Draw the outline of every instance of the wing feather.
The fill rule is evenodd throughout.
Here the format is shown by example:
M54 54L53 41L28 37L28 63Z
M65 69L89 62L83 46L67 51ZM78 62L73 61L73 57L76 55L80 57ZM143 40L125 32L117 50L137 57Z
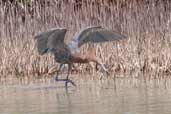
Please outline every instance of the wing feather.
M57 44L64 44L64 38L67 31L66 29L58 28L54 28L56 29L51 29L47 31L43 32L42 32L36 36L35 35L35 39L37 39L37 46L39 54L43 55L44 54L50 51L51 51L59 45Z
M70 49L71 47L71 51L74 49L81 47L84 44L90 42L94 43L98 43L110 41L114 41L123 39L128 38L123 35L117 32L102 28L101 26L92 26L94 27L89 27L82 30L81 31L81 32L74 37L69 44Z

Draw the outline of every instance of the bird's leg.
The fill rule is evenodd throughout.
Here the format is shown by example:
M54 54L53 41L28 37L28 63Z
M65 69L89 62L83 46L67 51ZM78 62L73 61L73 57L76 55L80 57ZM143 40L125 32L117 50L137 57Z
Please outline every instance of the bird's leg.
M103 71L107 74L108 77L109 73L108 70L107 70L102 62L103 61L94 54L96 53L89 53L85 54L85 58L83 55L85 61L86 60L89 62L94 62L102 67ZM102 78L103 77L99 78L102 79Z
M69 79L69 75L71 74L72 66L72 64L68 64L68 71L65 84L66 89L68 86L69 81L72 85L76 86L76 85L73 81Z
M100 63L100 65L105 72L107 74L104 74L108 76L109 75L109 71L105 68L104 64ZM102 77L99 78L102 79Z
M105 73L106 73L107 77L110 73L109 72L102 62L98 57L96 60L96 63L100 65ZM102 76L99 78L102 79Z
M63 65L64 64L60 64L59 68L58 68L55 80L58 81L60 81L58 77L59 77L59 73Z

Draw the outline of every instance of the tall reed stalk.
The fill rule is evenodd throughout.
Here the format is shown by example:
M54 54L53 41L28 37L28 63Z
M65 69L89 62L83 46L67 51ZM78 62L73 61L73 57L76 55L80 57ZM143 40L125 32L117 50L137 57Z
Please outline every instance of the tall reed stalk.
M92 46L96 48L97 53L102 59L113 74L127 74L128 77L131 73L143 74L149 77L159 77L171 74L171 4L170 0L117 0L113 1L109 0L79 0L81 1L71 0L33 0L33 2L28 4L3 2L0 2L0 52L0 69L1 77L11 77L15 76L20 77L27 77L29 78L42 76L48 72L49 68L55 64L52 56L48 55L42 56L38 55L35 45L35 41L33 38L38 32L47 30L47 29L55 27L64 27L68 29L67 37L67 41L72 38L76 31L79 31L81 28L92 25L102 25L102 26L124 34L129 37L127 40L118 42L108 43L93 45L85 45L82 50L83 52ZM83 72L87 72L90 66L78 65ZM84 69L81 67L87 67Z

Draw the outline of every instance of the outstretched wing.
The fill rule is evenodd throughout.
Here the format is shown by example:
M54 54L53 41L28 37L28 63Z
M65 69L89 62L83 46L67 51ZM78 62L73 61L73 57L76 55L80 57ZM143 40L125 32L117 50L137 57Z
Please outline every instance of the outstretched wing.
M44 54L48 52L53 50L54 48L55 50L59 43L60 45L63 44L64 46L64 38L67 31L66 29L60 28L53 28L55 29L51 29L47 31L43 32L42 32L36 36L35 35L35 39L37 39L37 46L39 54L43 55Z
M69 46L71 49L72 50L80 47L84 44L88 42L97 43L102 42L113 41L122 39L126 38L125 36L113 31L105 29L100 26L93 26L95 27L91 27L84 29L72 39L69 45Z

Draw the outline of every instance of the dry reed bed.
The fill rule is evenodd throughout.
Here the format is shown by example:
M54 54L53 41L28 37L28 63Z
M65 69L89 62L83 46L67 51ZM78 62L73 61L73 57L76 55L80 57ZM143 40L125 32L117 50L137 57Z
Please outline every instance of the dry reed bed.
M117 0L114 2L104 2L104 0L85 0L76 4L73 0L69 2L60 0L56 1L52 0L50 2L42 5L35 2L28 7L26 4L23 9L22 9L13 4L4 3L0 3L0 53L0 67L1 77L9 77L13 76L30 78L35 77L44 76L48 71L51 66L56 65L51 55L42 56L38 55L35 45L35 42L33 38L38 32L46 30L53 27L64 27L68 28L67 41L71 38L74 33L84 27L92 25L102 25L102 26L122 33L129 37L127 40L118 42L100 44L96 45L86 45L82 48L83 52L91 47L96 47L97 54L102 58L106 65L113 74L125 74L125 76L130 76L134 73L139 74L143 74L149 78L159 76L157 77L169 76L171 73L171 24L171 2L168 0L163 1L161 0L156 1L152 0L147 1L143 0ZM90 66L77 64L82 72L91 71Z

